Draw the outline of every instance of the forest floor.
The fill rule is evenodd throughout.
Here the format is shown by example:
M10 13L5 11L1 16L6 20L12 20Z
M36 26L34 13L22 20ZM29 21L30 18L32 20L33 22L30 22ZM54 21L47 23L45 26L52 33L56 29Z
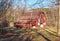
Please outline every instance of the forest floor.
M60 36L58 36L56 31L55 28L50 27L50 28L47 26L43 27L45 28L36 27L38 28L25 29L12 29L6 30L9 32L3 35L0 35L0 41L60 41Z

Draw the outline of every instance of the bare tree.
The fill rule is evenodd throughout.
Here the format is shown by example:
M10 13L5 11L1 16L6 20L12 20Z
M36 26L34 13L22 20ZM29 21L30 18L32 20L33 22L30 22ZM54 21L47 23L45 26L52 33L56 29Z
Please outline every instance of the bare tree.
M7 14L7 10L10 8L11 4L12 1L6 0L1 0L0 5L0 10L1 14L0 12L0 17L2 21L0 22L2 22L2 26L6 26L4 25L8 23L4 21L8 21L6 17L7 17L6 14Z

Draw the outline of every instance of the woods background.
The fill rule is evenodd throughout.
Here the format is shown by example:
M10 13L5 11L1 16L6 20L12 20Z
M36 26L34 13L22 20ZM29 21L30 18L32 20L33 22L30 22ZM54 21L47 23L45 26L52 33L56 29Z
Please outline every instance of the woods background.
M1 0L0 5L0 25L2 28L3 24L2 23L6 20L10 22L8 23L14 22L18 19L20 18L21 14L24 14L25 12L32 11L41 11L45 12L46 17L47 21L47 26L51 27L50 26L57 28L56 29L59 29L60 27L60 17L59 19L60 14L58 6L58 3L55 3L55 2L51 0L52 5L48 5L51 7L49 8L44 8L44 6L42 5L38 5L42 7L43 8L32 9L32 7L37 4L43 4L41 2L37 1L35 2L37 3L35 3L29 7L31 10L27 10L26 7L27 9L26 5L27 7L27 0L23 1L26 3L22 4L20 0L20 4L19 2L18 5L16 9L14 9L14 5L12 4L14 4L14 0ZM53 7L54 4L55 7ZM60 2L60 0L58 1ZM23 5L24 5L24 6L23 7ZM60 8L60 5L59 6ZM57 30L57 31L58 31L59 30ZM60 4L60 3L59 3L59 4Z

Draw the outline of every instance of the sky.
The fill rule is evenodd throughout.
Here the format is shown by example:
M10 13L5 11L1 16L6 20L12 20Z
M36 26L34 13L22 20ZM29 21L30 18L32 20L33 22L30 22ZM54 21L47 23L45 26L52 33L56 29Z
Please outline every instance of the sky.
M57 6L58 2L58 0L18 0L14 0L13 2L14 8L17 8L18 4L20 8L21 6L21 8L25 7L25 1L26 1L26 9L35 8L48 8ZM1 3L1 0L0 1Z
M24 0L14 0L14 8L17 8L17 7L19 5L19 6L22 6L22 9L25 6L25 1L26 1L26 7L28 10L29 8L49 8L49 7L54 7L56 3L57 4L58 3L58 0L38 0L38 1L37 0L25 0L25 1ZM51 2L53 2L52 4ZM37 2L37 3L36 2ZM36 3L36 4L35 4ZM33 4L34 4L34 5Z

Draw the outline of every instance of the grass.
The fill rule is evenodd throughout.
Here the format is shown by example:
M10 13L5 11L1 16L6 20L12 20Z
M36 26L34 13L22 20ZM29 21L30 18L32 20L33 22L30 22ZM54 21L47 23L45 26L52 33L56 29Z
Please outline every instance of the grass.
M57 32L57 27L47 26L43 28L46 29L54 33L55 35L56 33L60 38L60 34L58 34L60 32Z

